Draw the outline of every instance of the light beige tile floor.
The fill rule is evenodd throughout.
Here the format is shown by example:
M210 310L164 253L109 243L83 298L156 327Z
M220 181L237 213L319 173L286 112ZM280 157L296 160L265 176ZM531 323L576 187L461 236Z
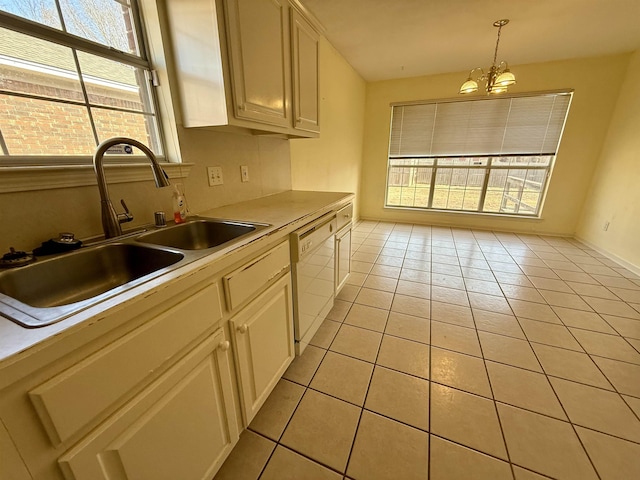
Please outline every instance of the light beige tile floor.
M348 479L492 480L577 479L623 480L640 478L640 278L573 239L389 223L361 222L352 230L353 273L311 344L290 366L217 475L216 479Z

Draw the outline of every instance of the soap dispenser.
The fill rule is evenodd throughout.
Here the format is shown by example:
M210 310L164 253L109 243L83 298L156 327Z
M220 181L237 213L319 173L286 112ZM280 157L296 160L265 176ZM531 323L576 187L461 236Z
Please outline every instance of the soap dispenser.
M186 202L184 196L180 191L177 184L174 184L173 200L173 204L174 220L176 224L184 223L187 215L187 209Z

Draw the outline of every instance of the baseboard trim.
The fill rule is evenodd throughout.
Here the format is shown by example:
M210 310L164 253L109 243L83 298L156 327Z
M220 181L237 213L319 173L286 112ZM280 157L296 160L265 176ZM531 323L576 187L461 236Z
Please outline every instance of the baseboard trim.
M580 242L611 260L617 263L622 267L626 269L639 276L640 276L640 266L638 266L625 260L622 258L602 248L595 245L581 237L574 234L575 239Z

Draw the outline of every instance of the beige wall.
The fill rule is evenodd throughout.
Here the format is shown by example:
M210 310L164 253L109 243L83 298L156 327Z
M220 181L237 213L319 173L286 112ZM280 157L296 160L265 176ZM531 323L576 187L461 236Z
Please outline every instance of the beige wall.
M364 122L365 82L324 38L320 45L321 79L321 138L292 140L268 136L256 136L213 129L186 129L179 126L167 134L178 145L178 154L183 162L194 163L189 178L182 180L190 209L196 213L222 205L259 197L291 189L300 189L357 192L359 187ZM30 250L63 231L72 231L79 239L101 234L100 203L96 185L83 187L0 194L0 252L6 252L11 245L17 249ZM119 199L124 197L136 221L125 225L126 229L153 222L153 211L164 210L169 217L172 211L171 189L155 189L149 172L149 181L110 185L109 189L116 209L120 210ZM208 187L206 166L223 166L224 186ZM240 183L240 165L249 165L250 183ZM180 124L179 111L175 111L175 119Z
M175 79L171 72L172 59L166 38L161 38L166 32L161 26L166 25L162 2L143 1L150 43L151 54L159 74L162 87L159 103L165 125L165 135L170 158L194 164L189 177L175 182L182 182L190 209L194 214L226 204L255 198L291 189L289 141L283 138L237 133L219 129L186 129L182 127L175 86ZM97 186L81 187L0 194L0 255L12 246L21 250L30 250L61 232L72 231L80 239L102 234L100 203ZM118 201L123 198L136 219L123 227L129 229L153 222L153 211L164 210L168 218L172 218L172 188L156 189L149 171L149 181L109 185L111 197L117 211L122 211ZM222 166L224 181L222 186L208 187L206 166ZM240 165L248 165L250 182L240 183Z
M577 236L601 250L623 261L640 273L640 49L631 58L628 71L622 86L599 161L577 230ZM607 232L603 229L605 222L610 222Z
M198 129L186 129L178 128L183 161L195 163L188 178L182 180L190 209L195 213L226 204L258 197L290 189L291 183L288 140ZM6 252L12 246L19 250L30 250L61 232L73 231L79 239L102 234L99 197L97 186L82 187L0 194L0 254ZM118 201L123 197L135 218L134 222L124 225L125 229L153 222L153 211L164 210L168 218L172 218L172 188L156 189L149 169L149 181L109 185L110 194L117 211L122 211ZM224 186L208 187L206 169L207 165L223 167ZM240 165L249 165L250 183L240 183Z
M318 190L327 191L358 192L361 174L365 100L365 82L333 47L323 38L320 44L320 66L321 70L320 87L321 101L320 110L321 136L317 139L299 139L290 141L292 188L300 190ZM354 209L357 213L357 202Z
M289 140L268 136L256 136L213 129L185 129L179 125L167 132L169 140L178 146L177 153L183 162L194 163L189 177L182 180L190 209L196 213L222 205L259 197L291 189L300 189L357 192L359 188L365 95L365 83L327 41L322 39L320 49L321 75L320 81L322 134L320 139ZM10 246L23 250L31 250L60 232L71 231L80 239L101 234L100 205L97 186L80 187L0 194L0 252L7 252ZM153 222L153 211L164 210L169 218L172 213L171 189L155 189L150 172L149 181L109 185L111 199L119 212L119 199L124 198L135 217L134 222L124 225L126 229ZM224 186L208 187L206 166L223 166ZM240 183L240 165L249 165L250 182ZM170 111L176 122L180 124L179 111Z
M629 54L614 56L538 64L513 66L512 70L517 76L518 84L510 89L513 93L573 88L575 93L541 219L516 219L485 215L453 214L434 212L419 212L383 208L384 200L391 102L455 97L460 84L465 80L466 72L378 82L367 84L361 203L361 217L406 222L427 223L500 230L569 235L573 235L598 159L629 59Z

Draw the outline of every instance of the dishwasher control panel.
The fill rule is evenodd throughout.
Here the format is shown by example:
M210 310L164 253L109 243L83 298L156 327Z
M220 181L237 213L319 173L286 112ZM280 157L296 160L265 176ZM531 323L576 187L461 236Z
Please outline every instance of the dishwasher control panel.
M303 254L309 250L313 245L313 241L309 240L305 241L303 241L300 245L300 253Z
M306 255L310 254L314 250L319 247L329 238L336 233L336 218L335 213L333 213L326 215L291 234L291 245L292 261L296 262Z

